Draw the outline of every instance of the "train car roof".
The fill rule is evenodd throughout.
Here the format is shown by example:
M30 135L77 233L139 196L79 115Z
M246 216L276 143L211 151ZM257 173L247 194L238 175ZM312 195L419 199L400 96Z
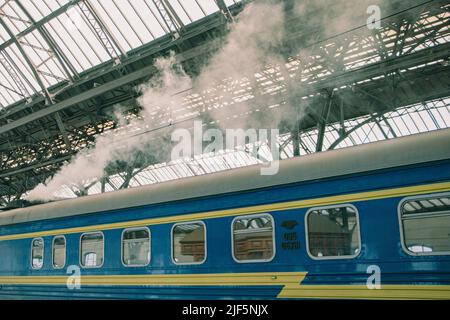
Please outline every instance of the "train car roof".
M0 226L93 213L194 198L249 190L349 174L427 162L450 159L450 128L435 131L346 148L312 154L279 161L279 171L276 175L266 176L260 174L260 170L263 165L255 165L201 176L185 178L162 183L66 200L57 201L0 213Z

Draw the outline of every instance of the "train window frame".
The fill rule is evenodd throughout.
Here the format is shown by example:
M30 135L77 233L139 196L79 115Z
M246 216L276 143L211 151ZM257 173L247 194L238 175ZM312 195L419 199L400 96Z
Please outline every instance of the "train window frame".
M192 221L176 223L172 225L171 230L171 259L173 264L178 265L200 265L205 263L208 257L208 248L207 231L207 227L205 222L200 220L196 221ZM199 262L183 262L185 263L176 262L174 258L174 241L173 233L176 226L190 224L196 224L194 223L198 223L203 225L205 233L205 256L203 260Z
M43 268L45 260L45 242L43 237L36 237L38 238L33 238L31 242L30 253L30 264L32 269L35 270L40 270ZM43 251L42 260L42 265L39 267L35 267L33 264L33 242L36 240L40 240L38 239L42 240L42 244L43 248L42 251Z
M432 252L414 252L410 251L406 245L404 236L405 236L403 229L402 208L405 202L413 200L417 200L437 197L444 196L450 196L450 192L443 192L439 193L434 193L422 195L418 195L406 197L402 199L399 203L397 207L398 220L399 226L400 238L401 246L403 251L410 256L416 257L421 256L445 256L450 255L450 251Z
M234 217L232 221L230 226L231 236L231 251L232 257L235 262L243 264L252 263L265 263L273 261L275 259L277 252L276 247L276 233L275 220L272 215L273 214L267 213L260 213L262 214L257 214L243 215ZM269 216L272 222L272 230L273 230L272 234L273 256L269 259L257 259L239 260L235 257L234 232L233 226L236 220L240 219L260 217L262 216Z
M344 204L332 205L316 207L309 208L305 214L304 222L305 228L305 237L306 251L309 257L313 260L349 260L354 259L361 255L362 251L362 246L361 227L359 213L359 211L356 206L350 203L346 203ZM358 242L358 252L352 255L338 256L324 256L320 257L312 255L310 251L309 242L308 216L314 211L320 210L324 210L334 208L340 208L343 207L350 207L354 209L356 214L356 219L358 226L358 232L357 236Z
M152 259L152 237L151 230L147 227L135 227L131 228L127 228L122 231L121 238L121 261L123 266L126 267L135 267L133 268L140 267L145 267L149 266ZM123 257L124 249L124 236L125 232L134 231L138 231L140 230L144 230L148 231L149 237L148 244L149 242L149 261L144 265L128 265L124 263L124 255Z
M86 232L81 234L79 240L79 264L81 268L86 269L95 269L102 268L104 264L106 259L105 254L105 238L106 240L104 233L101 231L94 231L90 232ZM103 256L103 260L101 265L97 266L86 266L82 264L82 247L81 245L83 236L93 234L97 234L95 233L99 233L102 235L103 239L102 252Z
M51 252L52 254L52 265L53 269L62 269L66 266L67 260L67 240L65 236L63 235L58 235L53 237L52 242ZM65 243L64 252L64 262L63 266L60 267L56 267L54 263L54 246L55 240L58 238L63 238Z

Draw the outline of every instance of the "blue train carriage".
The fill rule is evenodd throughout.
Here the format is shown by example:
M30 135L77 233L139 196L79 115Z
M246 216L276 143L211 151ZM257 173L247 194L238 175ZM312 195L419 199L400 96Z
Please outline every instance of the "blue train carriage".
M40 299L60 298L233 299L317 298L450 299L450 129L427 133L281 161L279 173L273 176L260 176L260 165L220 173L70 200L60 201L4 212L0 216L0 294L1 298Z

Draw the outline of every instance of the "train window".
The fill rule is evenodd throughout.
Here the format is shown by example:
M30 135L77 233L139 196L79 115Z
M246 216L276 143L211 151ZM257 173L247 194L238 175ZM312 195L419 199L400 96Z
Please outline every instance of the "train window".
M307 250L311 258L316 259L331 259L354 258L359 254L361 247L358 213L355 207L347 204L338 206L310 209L305 216L306 222Z
M440 194L442 195L424 196L406 199L400 203L399 210L402 239L402 244L407 253L414 255L425 255L450 254L450 194Z
M202 222L191 222L185 223L175 224L172 229L172 258L174 263L179 264L202 264L206 259L206 225Z
M104 235L100 232L95 232L91 233L87 233L82 235L80 241L80 263L82 267L89 268L97 268L102 266L104 261Z
M233 258L238 262L266 262L272 260L275 255L275 245L274 224L272 216L268 214L264 214L260 215L242 216L234 219L232 223L232 246Z
M31 260L32 268L35 269L40 269L43 267L44 255L44 240L41 238L37 238L32 240Z
M145 266L149 264L150 260L150 232L148 228L125 229L122 235L122 261L125 266Z
M63 268L65 266L66 254L66 240L64 236L57 236L53 238L52 259L53 267L57 269Z

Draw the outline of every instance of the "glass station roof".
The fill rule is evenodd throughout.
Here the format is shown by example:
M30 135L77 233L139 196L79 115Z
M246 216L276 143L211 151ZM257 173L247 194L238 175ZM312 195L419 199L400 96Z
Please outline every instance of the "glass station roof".
M71 81L81 73L136 49L218 11L220 0L4 0L0 0L0 110L19 101L27 98L63 81ZM330 123L325 128L323 143L324 149L341 148L429 131L450 128L450 100L449 96L410 105L401 105L396 109L376 118L369 114L338 123ZM270 160L271 154L268 146L260 142L258 159L247 152L252 146L246 145L233 150L223 150L217 153L199 155L189 160L151 165L136 171L129 183L129 187L134 187L205 174L261 163L261 159ZM405 40L405 50L413 53L446 43L450 40L449 12L438 16L420 16L417 21L427 30L439 23L443 25L435 37L420 39L424 34L411 33ZM362 43L345 62L345 70L350 71L381 60L380 53L370 47L370 43ZM108 177L107 184L103 186L95 178L87 189L89 194L112 191L122 188L126 180L125 174L120 173ZM311 71L303 73L301 81L310 84L328 76L330 72L312 57L310 65ZM300 155L314 153L319 133L318 128L301 133ZM267 83L267 89L274 95L283 91L286 87L268 73L261 72L255 75L259 82ZM278 136L282 159L294 157L293 143L289 134ZM62 198L77 197L78 185L64 185L56 196ZM250 99L252 87L240 82L241 89L235 97L236 101ZM384 34L388 49L393 47L397 34L388 29ZM289 72L294 73L300 63L300 59L292 58L286 66ZM351 132L346 139L339 140L339 132L344 127ZM230 6L241 1L237 0L224 0L225 5ZM430 63L446 64L440 58ZM172 20L167 17L167 10L171 10ZM366 83L378 79L365 79ZM400 69L400 74L410 70ZM424 65L417 65L418 72ZM189 103L196 104L195 98ZM190 109L184 105L179 108Z
M0 0L0 109L41 91L43 87L47 88L116 57L121 53L126 53L180 28L220 10L215 0L170 0L165 2L149 0L34 0ZM96 31L101 23L111 36L109 48ZM177 18L174 24L168 19L166 10L172 10ZM240 1L236 0L224 0L225 4L229 6Z

